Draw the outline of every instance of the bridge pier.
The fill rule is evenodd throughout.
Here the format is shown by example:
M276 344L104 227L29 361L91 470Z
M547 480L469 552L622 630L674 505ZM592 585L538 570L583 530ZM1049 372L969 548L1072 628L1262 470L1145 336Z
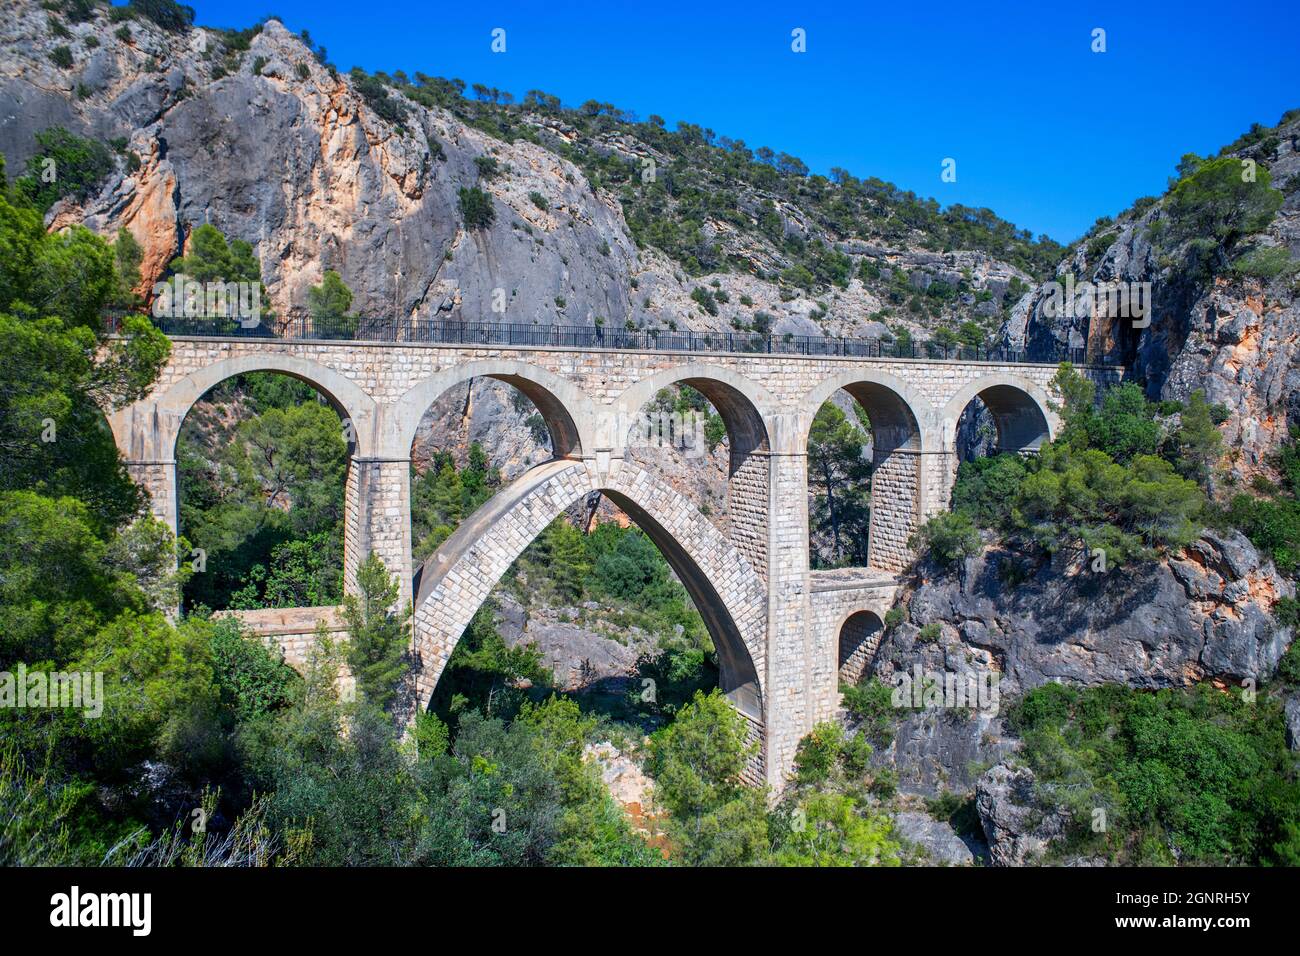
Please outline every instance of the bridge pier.
M344 589L346 593L355 593L357 570L372 551L383 561L389 575L396 575L399 582L399 610L412 601L412 553L410 507L410 458L387 458L355 456L350 461L345 494L344 543Z
M770 462L768 565L767 668L765 694L766 749L764 770L767 783L775 790L782 789L791 770L799 741L819 722L833 717L838 700L832 636L810 626L809 519L807 505L807 450L804 430L790 415L791 421L774 421L772 430L773 446Z
M156 519L164 523L174 534L178 534L178 520L179 511L178 500L177 463L175 459L165 460L135 460L127 458L124 463L132 480L147 491L149 510Z

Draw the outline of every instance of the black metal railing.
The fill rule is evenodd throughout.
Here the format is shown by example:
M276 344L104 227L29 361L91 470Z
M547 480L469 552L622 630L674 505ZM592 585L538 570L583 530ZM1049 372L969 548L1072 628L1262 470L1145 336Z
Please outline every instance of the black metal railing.
M328 318L295 312L287 315L264 315L255 321L224 317L150 318L168 336L334 341L349 341L532 348L549 347L579 350L655 351L861 357L866 358L911 358L964 361L1053 364L1067 360L1080 365L1089 361L1083 348L1060 348L1052 357L1030 359L1025 351L894 339L832 337L738 331L625 330L598 326L586 326L472 322L439 318L410 318L398 320L390 316L353 316ZM109 333L118 332L123 313L106 315Z

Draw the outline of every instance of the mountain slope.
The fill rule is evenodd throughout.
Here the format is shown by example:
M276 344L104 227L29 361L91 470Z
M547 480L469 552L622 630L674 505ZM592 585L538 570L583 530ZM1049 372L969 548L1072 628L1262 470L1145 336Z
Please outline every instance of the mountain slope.
M52 209L52 225L79 220L105 235L125 225L144 246L144 284L158 280L195 225L207 222L253 245L276 310L304 305L307 290L330 268L344 276L362 313L408 316L439 313L471 320L677 328L771 328L777 333L883 334L890 325L920 330L975 320L967 336L989 335L1003 317L1007 292L1046 274L1061 247L1032 238L985 210L947 210L874 179L811 176L796 158L748 147L687 124L669 133L656 118L638 123L605 103L568 110L537 90L516 106L507 94L479 89L467 99L459 81L336 73L276 20L240 33L199 28L175 32L104 6L77 23L27 0L18 0L0 30L0 98L15 105L0 128L0 146L16 176L34 151L34 134L55 125L120 148L116 168L83 203L65 201ZM466 229L458 197L472 187L488 192L495 215L487 227ZM505 312L492 310L495 289L505 291Z

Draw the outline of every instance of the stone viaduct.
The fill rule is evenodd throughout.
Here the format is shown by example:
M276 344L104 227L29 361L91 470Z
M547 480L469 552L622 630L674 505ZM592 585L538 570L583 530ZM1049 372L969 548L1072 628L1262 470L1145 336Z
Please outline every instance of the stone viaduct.
M907 540L924 518L947 507L957 467L956 426L965 407L978 396L996 420L999 449L1030 453L1053 435L1058 423L1050 402L1055 365L773 354L614 350L176 336L167 366L149 397L112 413L109 421L132 474L150 493L154 513L176 530L178 514L176 443L186 413L206 391L237 373L274 370L307 381L335 405L348 428L352 451L346 489L345 580L352 587L356 567L370 551L378 553L414 605L414 705L426 706L461 632L512 562L552 520L593 491L600 491L626 512L662 551L699 608L718 650L723 691L749 722L762 747L753 775L779 787L791 767L798 741L815 723L835 715L840 679L856 680L869 664L901 573L911 560ZM411 449L418 424L432 403L449 388L479 376L506 381L531 399L549 428L555 457L522 475L466 520L421 568L412 567L410 504ZM865 407L872 424L874 467L867 568L810 570L806 439L819 406L842 388ZM632 424L660 388L685 383L704 393L726 423L730 450L730 532L724 535L694 503L626 456ZM1119 374L1116 368L1087 368L1099 380Z

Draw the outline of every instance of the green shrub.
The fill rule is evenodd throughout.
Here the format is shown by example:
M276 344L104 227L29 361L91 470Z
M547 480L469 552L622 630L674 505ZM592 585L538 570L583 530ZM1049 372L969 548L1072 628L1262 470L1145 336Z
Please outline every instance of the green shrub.
M860 722L862 732L871 743L881 746L886 745L893 732L900 716L900 709L894 707L892 700L893 689L878 678L872 677L857 686L841 685L841 689L844 707L854 720Z
M71 50L67 45L58 45L50 52L50 59L54 64L62 69L70 69L73 64L73 58Z
M1028 470L1024 459L1020 455L1005 453L961 463L953 493L953 509L967 515L981 527L992 528L1006 527L1010 524L1012 509Z
M223 708L241 722L263 717L290 703L293 687L301 681L295 672L284 663L280 654L271 652L260 638L245 635L236 619L226 618L215 622L210 640L214 675Z
M909 547L930 554L940 565L950 565L979 552L982 545L980 534L970 517L963 512L948 512L931 517L909 540Z
M129 0L128 6L130 10L151 20L165 30L172 32L184 32L192 26L195 15L193 8L177 3L173 0Z
M93 0L62 0L58 4L59 11L72 23L88 22L94 19L96 4Z
M495 219L495 212L491 198L488 194L476 187L459 189L459 203L465 227L471 229L487 229Z
M1295 759L1286 746L1280 705L1262 697L1249 704L1236 693L1221 693L1209 685L1151 693L1119 686L1070 689L1049 683L1031 692L1011 709L1008 720L1024 739L1023 759L1036 772L1038 799L1067 808L1075 822L1065 844L1068 852L1099 853L1119 863L1171 862L1170 847L1184 863L1255 865L1292 862L1300 846L1300 784L1295 775ZM1093 832L1094 811L1106 810L1106 830Z
M718 315L719 311L714 296L711 291L706 288L701 286L697 286L692 290L691 297L697 303L709 314L714 316Z
M1230 268L1233 273L1239 276L1272 279L1295 267L1295 263L1286 246L1269 247L1253 249L1236 258L1231 264Z
M61 127L52 127L35 134L37 151L28 161L27 174L16 181L16 186L42 211L46 211L59 199L69 196L84 202L113 169L113 155L103 143L81 137Z

